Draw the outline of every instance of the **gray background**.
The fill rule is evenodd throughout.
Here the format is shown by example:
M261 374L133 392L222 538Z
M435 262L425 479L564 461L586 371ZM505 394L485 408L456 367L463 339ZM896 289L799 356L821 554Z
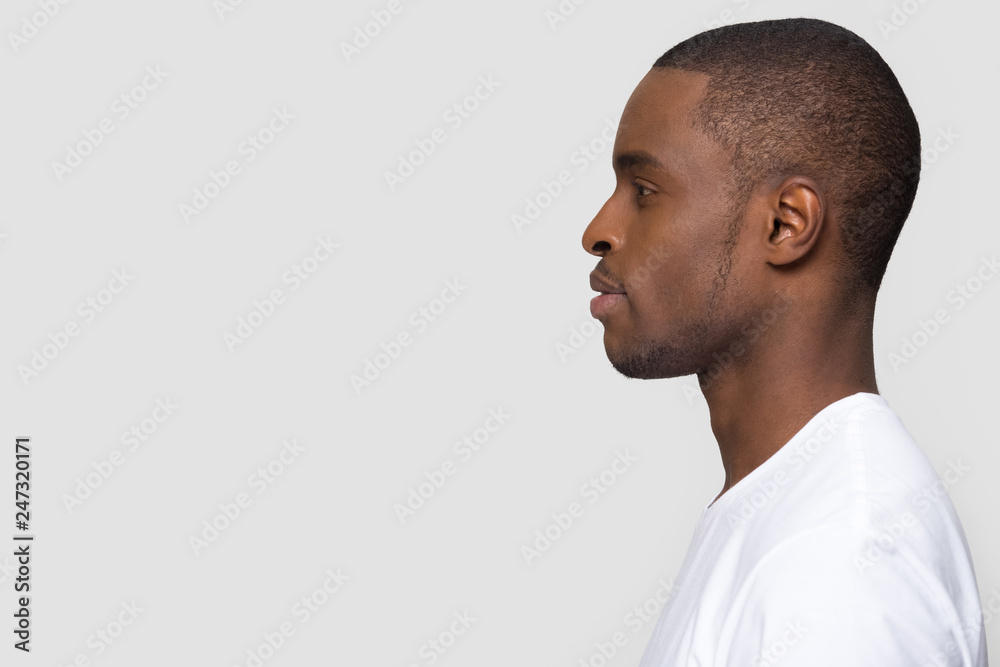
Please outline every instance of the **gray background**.
M553 28L547 16L559 2L401 2L402 9L350 63L340 49L387 3L245 2L220 16L210 0L152 3L99 0L68 3L17 49L9 39L41 10L37 0L13 0L2 8L2 185L0 192L0 305L2 332L0 498L13 498L13 437L32 436L33 648L29 657L4 646L2 662L66 665L82 654L95 665L248 664L248 653L288 620L296 629L266 665L428 665L420 647L447 630L456 611L477 619L435 665L578 665L619 630L628 638L611 663L635 665L654 624L626 625L626 615L677 573L699 512L722 486L723 470L694 377L643 383L618 376L604 356L601 325L590 318L588 274L597 262L579 245L583 230L613 188L609 146L581 171L579 147L597 141L608 118L615 124L633 87L663 50L713 24L805 15L840 23L868 39L894 68L915 109L927 144L918 198L895 251L880 295L875 332L879 387L940 472L957 462L969 469L949 489L967 532L984 605L1000 610L996 424L998 360L995 347L1000 280L975 284L978 269L1000 246L992 195L995 191L997 7L983 2L896 2L586 2ZM287 298L246 342L229 351L223 337L276 287ZM585 512L529 566L520 549L574 500ZM393 507L450 458L457 471L402 525ZM448 138L393 192L383 176L437 127ZM231 159L242 169L189 225L178 210ZM311 253L320 235L341 245L298 290L281 281L285 271ZM510 219L565 168L574 180L520 233ZM242 492L253 502L197 556L188 541ZM359 395L349 380L403 331L413 340ZM260 495L247 479L294 438L304 449ZM322 585L328 568L351 577L306 623L292 606ZM579 488L627 450L637 461L591 505ZM252 162L239 152L240 143L267 126L276 107L296 116ZM72 173L57 177L53 167L107 117L114 127ZM72 321L81 329L37 375L24 380L18 370ZM492 407L511 416L467 462L452 444L483 426ZM124 268L135 278L89 323L77 309ZM179 407L133 452L120 439L168 398ZM422 332L409 319L455 279L466 289ZM133 600L144 610L99 656L92 637ZM168 75L124 118L111 106L157 66ZM123 458L87 499L68 509L65 499L117 449ZM475 91L480 76L500 83L457 128L444 113ZM889 362L940 308L949 317L904 365ZM0 557L0 613L9 620L14 602L10 556ZM953 290L969 282L980 290L959 309ZM995 648L1000 631L992 613L986 631ZM14 534L11 501L1 509ZM580 348L560 356L558 343Z

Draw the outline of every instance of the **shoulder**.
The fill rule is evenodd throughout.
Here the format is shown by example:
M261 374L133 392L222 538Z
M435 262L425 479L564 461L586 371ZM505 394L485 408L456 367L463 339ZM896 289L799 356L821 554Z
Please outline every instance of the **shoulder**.
M732 501L727 508L729 525L756 523L755 532L766 535L772 531L781 536L812 530L817 525L844 524L877 530L884 523L907 519L914 513L925 514L924 518L941 516L946 522L958 520L948 502L932 505L931 499L945 499L947 495L934 468L897 415L879 395L861 393L838 402L818 414L766 463ZM935 530L944 526L931 525Z
M723 637L728 638L727 646L745 654L747 646L756 646L760 652L794 640L798 657L813 665L834 664L831 658L859 665L979 665L973 658L985 654L982 619L975 582L964 562L950 562L951 571L940 572L935 566L936 556L921 553L905 543L905 533L891 532L876 556L871 547L878 546L867 527L835 522L789 536L758 560L744 579L724 622ZM943 655L950 660L933 663Z
M740 549L740 573L727 621L729 637L794 637L786 622L811 629L798 640L820 652L843 641L865 647L860 655L898 656L883 664L926 664L931 653L949 648L975 654L982 630L978 591L963 531L940 477L897 416L880 396L859 395L816 416L727 507L729 523Z

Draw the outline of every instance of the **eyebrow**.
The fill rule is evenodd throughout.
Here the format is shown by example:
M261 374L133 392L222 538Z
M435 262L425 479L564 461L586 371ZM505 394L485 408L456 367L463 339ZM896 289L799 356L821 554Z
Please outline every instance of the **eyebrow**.
M646 166L654 168L661 171L667 171L661 161L650 153L640 150L626 152L614 157L614 166L616 170L623 171L631 167L640 166Z

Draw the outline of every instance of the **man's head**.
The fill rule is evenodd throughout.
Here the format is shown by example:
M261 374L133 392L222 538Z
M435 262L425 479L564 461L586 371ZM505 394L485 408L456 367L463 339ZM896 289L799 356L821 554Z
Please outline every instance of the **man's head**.
M780 328L791 303L821 300L839 311L869 318L893 246L912 205L919 175L920 129L894 74L873 48L852 32L819 20L792 19L725 26L690 38L667 51L638 85L624 109L612 158L617 180L616 189L584 233L584 249L602 258L595 271L597 291L626 293L598 299L593 312L605 325L605 343L611 362L626 376L648 378L703 373L729 348L751 350L771 323Z

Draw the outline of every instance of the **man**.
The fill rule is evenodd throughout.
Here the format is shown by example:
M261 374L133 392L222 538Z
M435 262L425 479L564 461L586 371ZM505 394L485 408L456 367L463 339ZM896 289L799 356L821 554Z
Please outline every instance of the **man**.
M985 635L973 567L958 516L934 469L877 390L872 343L875 298L895 242L911 207L919 178L920 142L917 121L893 72L870 45L849 30L819 20L795 19L725 26L697 35L668 50L638 84L623 112L612 158L617 185L583 235L584 249L601 258L591 276L593 315L602 322L608 359L624 376L647 379L697 374L726 471L723 490L704 508L686 557L641 661L642 667L766 665L987 666Z

